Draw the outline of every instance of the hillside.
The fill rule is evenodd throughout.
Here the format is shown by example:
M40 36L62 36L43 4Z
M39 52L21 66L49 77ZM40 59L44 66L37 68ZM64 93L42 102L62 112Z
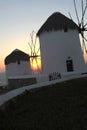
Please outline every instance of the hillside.
M24 92L22 95L18 96L14 99L5 104L5 109L1 109L0 112L0 130L87 130L87 78L80 78L82 79L78 79L65 82L49 86L50 87L45 87L28 91Z

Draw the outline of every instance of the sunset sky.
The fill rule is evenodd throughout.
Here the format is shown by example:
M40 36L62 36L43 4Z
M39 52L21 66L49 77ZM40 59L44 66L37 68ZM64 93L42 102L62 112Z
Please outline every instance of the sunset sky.
M1 44L0 51L0 71L2 71L4 64L4 60L7 55L17 48L29 54L29 49L28 42L30 37L30 33L34 30L36 33L38 30L46 20L52 13L57 12L57 11L62 13L68 17L69 17L68 12L70 12L73 19L73 20L77 22L76 19L73 3L73 0L0 0L0 46ZM81 12L80 1L81 0L76 0L77 4L78 12ZM79 13L79 18L81 15L81 13ZM87 17L87 12L86 15Z

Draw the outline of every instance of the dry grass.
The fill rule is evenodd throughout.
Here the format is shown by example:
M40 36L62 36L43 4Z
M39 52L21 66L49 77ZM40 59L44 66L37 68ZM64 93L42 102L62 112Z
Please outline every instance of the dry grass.
M33 91L27 91L22 94L23 95L18 96L13 100L10 101L6 104L4 105L6 106L4 110L0 110L0 130L87 130L87 78L82 78L84 79L78 79L62 83L50 86L32 90Z

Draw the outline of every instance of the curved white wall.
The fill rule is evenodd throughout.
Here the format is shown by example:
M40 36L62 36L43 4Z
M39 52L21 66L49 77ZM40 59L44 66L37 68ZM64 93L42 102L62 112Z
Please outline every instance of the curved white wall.
M31 71L30 66L28 61L20 61L20 64L16 63L11 63L6 65L6 74L8 78L12 76L17 76L30 75L31 73Z
M67 72L66 61L69 57L73 60L73 66L74 71L81 71L85 69L85 64L84 59L83 57L80 43L79 38L78 32L75 30L68 30L68 32L64 32L63 30L61 31L62 30L58 31L55 31L45 32L41 34L39 38L41 47L41 52L42 64L43 68L42 68L43 73L48 74L52 72Z

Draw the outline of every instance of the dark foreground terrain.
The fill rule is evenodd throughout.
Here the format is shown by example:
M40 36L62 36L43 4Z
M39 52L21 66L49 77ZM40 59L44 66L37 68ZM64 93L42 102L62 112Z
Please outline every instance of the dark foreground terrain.
M54 85L48 87L44 87L39 89L36 89L29 91L24 92L22 95L18 96L14 99L5 104L5 109L3 106L3 111L1 108L0 113L0 130L87 130L87 78L82 78L84 79L78 79Z

